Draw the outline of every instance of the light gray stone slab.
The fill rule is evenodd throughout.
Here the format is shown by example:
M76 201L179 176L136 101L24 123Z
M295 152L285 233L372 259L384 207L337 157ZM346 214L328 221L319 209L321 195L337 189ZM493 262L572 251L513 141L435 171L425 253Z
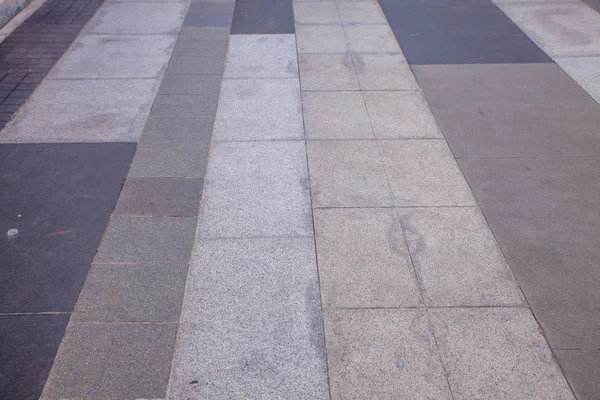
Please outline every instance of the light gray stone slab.
M350 52L357 53L401 53L400 48L388 24L384 25L348 25L344 26L344 30L348 46Z
M299 53L344 53L348 51L348 47L344 33L341 25L296 25L296 35L298 50Z
M301 54L299 58L301 90L319 90L323 91L332 90L359 90L359 86L358 81L350 55L346 54Z
M303 92L302 101L306 134L308 139L348 139L375 138L361 92L357 91L333 91L331 92Z
M600 74L597 72L600 71L600 56L595 57L559 57L555 58L556 63L574 80L597 102L600 103Z
M582 2L572 3L567 2L563 4L499 4L500 9L514 22L539 46L550 56L600 56L600 14Z
M157 94L151 113L152 118L214 118L217 107L217 98L216 93L209 95L177 95Z
M386 18L377 2L340 2L338 6L339 13L342 24L347 25L372 24L387 24Z
M454 397L456 400L480 398L532 399L574 399L572 394L530 310L523 308L473 308L467 309L454 308L450 309L430 309L430 313L436 338Z
M346 140L348 141L312 141L307 143L313 207L370 207L391 206L393 202L388 184L377 146L375 141Z
M197 243L190 265L190 276L183 306L181 332L177 345L172 371L169 398L177 399L192 398L328 399L325 356L313 238L262 238L258 239L233 239L201 240Z
M352 57L360 85L361 90L420 90L410 67L401 53L395 54L353 54ZM367 3L347 3L350 4L369 4Z
M128 176L133 177L167 177L200 178L204 176L210 145L210 141L198 141L168 146L164 144L147 145L139 145L129 171Z
M188 268L187 263L175 263L173 264L133 264L123 265L113 264L102 265L94 264L89 272L72 317L72 321L83 322L179 322L180 311L187 275Z
M153 217L133 217L121 215L112 215L94 260L95 264L113 263L160 262L181 262L188 261L193 242L197 218Z
M417 91L367 91L363 95L373 128L375 137L382 139L427 138L444 138L423 94Z
M379 147L396 206L472 206L476 205L475 201L467 184L456 162L445 141L441 140L388 140L379 142Z
M456 306L494 306L523 305L525 301L513 275L479 208L475 207L462 208L456 207L433 208L397 209L402 221L402 226L427 305L435 307Z
M421 304L421 295L408 252L398 216L393 209L368 209L314 209L316 241L323 307L338 308L414 307Z
M48 77L49 79L96 78L160 78L164 72L177 37L173 35L84 35L77 40L51 71Z
M321 2L302 2L293 4L294 13L294 17L296 24L340 24L340 18L338 14L338 10L335 2L327 1Z
M281 141L279 142L213 142L210 162L206 178L202 212L198 229L200 237L253 237L276 236L312 236L312 229L305 147L303 142Z
M84 33L111 34L178 34L182 26L185 15L189 4L185 2L151 2L147 3L127 2L122 3L118 2L106 2L98 11L85 28Z
M224 79L222 84L214 129L214 140L224 141L233 140L247 140L302 139L304 135L299 83L297 78L289 78L285 79Z
M332 400L345 399L453 399L451 395L425 310L413 309L369 309L335 310L325 310L324 316L330 386Z
M106 399L125 398L148 399L165 398L177 328L177 324L105 323L71 323L67 329L42 395L42 400L87 399Z
M0 135L0 142L117 142L138 141L160 81L152 79L130 80L118 79L116 80L47 80L41 83L27 102Z
M298 76L298 71L295 36L290 34L281 35L232 35L230 39L224 78L289 78Z

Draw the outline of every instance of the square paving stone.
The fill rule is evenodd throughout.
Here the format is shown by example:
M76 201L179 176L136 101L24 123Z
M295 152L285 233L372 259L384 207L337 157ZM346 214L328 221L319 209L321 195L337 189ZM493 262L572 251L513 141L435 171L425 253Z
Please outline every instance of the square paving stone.
M218 14L214 13L210 13L196 12L190 10L186 15L184 22L184 26L206 27L210 26L211 27L215 26L230 27L232 22L232 14L224 13Z
M221 81L221 75L170 75L168 74L163 77L158 93L160 94L181 95L179 94L216 95L219 93Z
M177 264L94 264L89 273L81 293L71 320L80 322L179 322L180 311L186 282L188 268L187 263Z
M41 398L45 400L72 398L165 398L177 328L177 324L120 324L76 323L70 325L64 338L51 373Z
M570 385L578 399L593 399L600 391L600 382L597 378L600 374L600 350L553 350L559 361L561 367L566 376Z
M555 64L510 65L419 66L412 67L435 115L456 157L524 157L600 155L600 144L598 137L598 127L600 123L599 105Z
M94 261L96 263L172 262L188 261L194 239L194 234L197 222L196 218L154 217L135 217L120 215L111 216L110 222L100 245Z
M49 79L98 78L160 78L164 72L177 37L173 35L138 35L134 36L122 35L117 36L111 35L87 35L80 38L61 59L48 75Z
M180 118L174 119L169 118L159 119L151 119L147 120L139 143L140 147L145 146L161 145L170 148L176 145L188 144L191 143L208 144L211 140L214 122L212 118L203 118L184 119Z
M402 54L353 54L352 57L360 85L361 90L421 90L410 68Z
M289 78L298 76L295 35L232 35L230 39L226 65L224 74L224 78Z
M302 90L320 90L324 91L331 90L359 90L359 84L351 57L347 54L303 54L299 56L300 80Z
M525 302L514 277L479 208L473 207L468 208L449 207L443 208L397 209L402 221L402 226L427 305L435 307L462 306L490 306L521 305Z
M600 207L600 159L588 157L572 157L568 158L506 159L483 159L461 160L460 164L507 259L552 348L567 349L600 348L600 309L595 305L600 304L600 278L595 260L600 259L600 215L597 211Z
M314 207L377 207L393 205L393 202L376 141L367 141L353 140L351 141L312 141L307 144L309 165L313 203Z
M343 2L338 4L338 8L342 24L347 25L374 24L382 24L387 25L387 21L382 11L377 2Z
M341 25L298 25L296 29L296 37L298 49L298 53L344 53L348 51L345 35Z
M216 93L209 95L174 95L158 94L155 99L151 114L152 118L214 118L216 112L218 99Z
M336 91L334 92L303 92L303 99L304 121L307 139L347 139L374 138L373 132L361 92L357 91Z
M0 134L0 142L136 142L139 138L151 107L152 102L159 85L159 80L149 79L96 79L92 80L44 80L19 112Z
M421 304L421 295L404 238L398 217L393 209L316 209L314 213L317 253L318 257L322 302L324 307L336 308L414 307Z
M188 56L201 55L205 57L218 57L224 60L227 52L227 40L201 40L185 39L179 38L173 51L173 56Z
M326 365L313 238L262 238L258 239L234 239L200 240L190 264L191 271L183 309L181 331L174 359L169 397L177 399L192 398L238 398L242 393L249 398L280 399L324 399L328 397Z
M556 63L592 97L596 102L600 104L600 75L596 72L600 70L600 56L595 57L556 57L555 59Z
M453 309L429 309L437 342L452 391L455 399L491 398L501 395L506 398L517 399L573 399L571 391L530 310L523 308L476 308L466 309L457 308Z
M210 147L210 141L194 143L192 142L174 146L166 146L162 144L138 146L137 151L129 172L129 177L169 177L192 178L201 178L205 175L207 161Z
M212 145L210 163L205 182L205 190L199 228L199 236L204 238L227 237L304 236L312 236L312 229L305 146L303 142L280 141L276 142L217 142Z
M85 33L124 34L178 34L183 22L188 6L185 2L135 3L137 2L108 2L99 8L97 13L84 30Z
M370 399L415 398L444 399L448 400L453 398L448 385L425 310L397 309L356 309L352 310L325 310L324 316L330 386L332 400L353 398Z
M373 128L375 137L382 139L421 138L443 138L436 121L422 93L417 91L370 91L362 92Z
M389 26L387 25L348 25L344 26L344 30L348 44L349 51L356 53L400 53L401 51Z
M167 75L172 74L182 74L186 75L199 74L211 74L218 75L222 74L224 67L224 60L223 56L204 56L199 57L193 56L184 56L176 55L171 58L166 73ZM195 51L191 54L202 54L198 51Z
M554 4L500 4L501 9L550 56L600 56L600 14L583 3L578 3Z
M294 34L294 20L291 0L248 0L241 2L236 2L233 24L231 30L232 34Z
M383 162L394 198L395 206L472 206L476 205L470 190L452 154L443 140L387 140L378 142Z
M271 140L302 139L304 135L300 89L297 77L286 79L224 79L222 85L214 129L214 139L219 141L238 140Z
M178 42L183 40L184 41L227 41L229 37L230 31L230 27L183 27L180 32Z
M338 8L335 2L325 1L321 2L306 2L294 3L294 16L296 24L340 24L340 18L338 14Z
M39 399L60 344L69 319L69 313L53 315L0 315L0 374L2 378L0 382L0 397L4 399Z
M114 211L114 214L166 216L197 216L203 185L203 179L185 178L156 178L152 177L140 178L130 177L125 183Z

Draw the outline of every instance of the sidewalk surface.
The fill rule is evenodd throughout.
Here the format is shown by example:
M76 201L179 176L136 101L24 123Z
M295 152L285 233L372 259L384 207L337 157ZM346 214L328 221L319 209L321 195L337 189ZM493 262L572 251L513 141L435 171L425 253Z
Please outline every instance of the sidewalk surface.
M264 0L48 0L0 44L0 364L0 399L600 399L600 3L596 0L379 0L351 1Z

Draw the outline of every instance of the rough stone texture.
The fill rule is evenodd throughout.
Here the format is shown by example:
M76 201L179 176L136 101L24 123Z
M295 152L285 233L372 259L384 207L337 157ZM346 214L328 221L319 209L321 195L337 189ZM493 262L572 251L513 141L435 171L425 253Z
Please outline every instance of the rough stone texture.
M293 238L286 239L262 238L258 239L232 239L202 240L198 242L190 264L190 276L182 313L182 328L175 355L170 386L170 398L245 398L292 399L328 399L326 367L313 238Z
M294 3L294 16L296 24L340 24L340 17L338 14L338 9L335 2L325 1L321 2L306 2Z
M302 102L306 135L308 139L369 139L374 137L366 107L361 93L357 91L334 91L330 92L304 92Z
M224 78L289 78L298 76L298 72L295 37L294 35L232 35L230 39Z
M597 377L600 376L600 350L553 350L577 398L581 400L595 400L600 392L600 382Z
M296 37L298 49L298 53L344 53L348 51L345 35L341 25L296 25Z
M400 48L389 26L387 25L346 25L344 29L348 46L350 52L359 53L401 53Z
M467 184L456 163L452 154L443 140L410 140L388 141L378 141L383 161L396 206L475 206L475 201Z
M313 207L372 207L389 206L393 204L386 176L379 153L376 141L353 141L312 141L307 144Z
M403 309L356 309L352 310L326 310L324 315L331 396L332 400L344 399L416 399L421 398L450 400L452 398L425 310Z
M361 90L421 90L418 85L407 62L402 54L353 54L352 57L360 85ZM368 3L347 3L350 4L370 4Z
M363 95L375 136L380 139L423 138L443 138L436 121L430 109L421 92L401 91L378 91L376 92L364 92Z
M527 399L574 399L572 394L538 326L529 309L521 308L482 308L466 309L457 308L453 309L433 309L429 311L440 352L455 399L492 398Z
M271 140L302 139L304 135L300 94L300 90L297 78L282 79L225 79L222 84L214 130L214 140L226 141L231 140Z
M359 84L350 55L346 54L303 54L299 56L300 76L301 89L304 91L311 90L359 90Z
M464 208L451 207L445 208L398 209L402 222L402 228L406 236L413 263L421 284L426 304L435 307L460 306L488 306L523 305L525 302L510 269L503 256L479 208Z
M600 70L600 56L594 57L557 57L555 60L558 65L573 79L598 103L600 104L600 75L596 72Z
M387 21L382 11L377 2L356 2L352 3L346 2L348 3L339 3L338 6L339 13L342 24L346 25L369 24L380 24L387 25Z
M200 237L308 236L312 234L312 228L308 190L308 177L304 142L217 142L213 144L208 172L205 181L205 190L202 212L198 228Z
M398 217L393 209L321 209L314 211L316 241L323 307L334 308L411 307L421 305L421 296Z

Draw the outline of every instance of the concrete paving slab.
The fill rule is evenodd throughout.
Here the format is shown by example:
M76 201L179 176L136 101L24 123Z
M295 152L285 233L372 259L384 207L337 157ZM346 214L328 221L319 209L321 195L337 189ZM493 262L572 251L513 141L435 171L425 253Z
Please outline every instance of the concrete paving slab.
M336 3L331 1L325 1L321 2L304 2L294 3L294 16L296 24L318 24L325 25L330 24L339 25L341 22Z
M348 46L350 52L357 53L401 53L400 48L389 26L387 25L345 25L344 30Z
M335 90L359 90L359 86L358 81L351 57L347 54L299 54L300 80L302 91L311 90L320 90L324 91Z
M375 2L340 2L338 6L339 13L342 24L347 25L372 24L380 24L387 25L387 21L379 5Z
M202 40L182 39L178 39L173 52L173 55L180 56L192 56L195 54L199 54L205 57L218 57L221 59L225 59L227 48L227 40Z
M77 40L51 71L48 76L49 79L113 78L160 78L164 73L177 37L173 35L84 35Z
M420 90L410 67L402 54L353 54L352 57L360 85L361 90ZM367 3L347 3L350 4L369 4Z
M84 30L85 33L106 34L179 34L189 4L185 2L151 2L147 3L129 2L107 2L100 8L95 16L88 24Z
M425 310L395 309L355 309L353 310L326 310L324 314L330 385L332 399L381 399L403 398L453 399L451 395Z
M214 121L212 118L196 118L192 119L148 119L144 128L139 144L142 146L150 146L161 145L170 148L177 145L192 143L199 143L197 144L209 143L211 139Z
M191 56L173 56L170 60L166 73L168 74L182 74L186 75L199 74L208 74L219 75L223 73L224 65L224 60L223 56L203 56L199 57Z
M222 84L214 129L214 140L222 141L241 140L279 140L302 139L304 134L299 82L297 78L290 78L286 79L224 79Z
M212 147L208 170L205 180L205 189L202 212L198 228L199 236L203 238L228 237L303 236L312 236L312 229L305 147L303 142L283 141L279 142L215 142Z
M555 59L556 63L592 97L596 102L600 104L600 75L596 72L600 70L600 56L595 57L556 57Z
M443 138L436 121L422 93L415 91L363 91L363 95L375 136L380 139L427 138Z
M600 14L581 2L576 3L554 4L499 4L502 11L551 57L558 56L600 56Z
M318 209L314 211L315 228L321 292L323 307L332 308L344 308L413 307L421 304L421 295L404 238L398 217L393 209Z
M374 138L373 131L361 92L355 91L334 91L332 92L304 92L302 96L305 130L308 139L367 139Z
M92 265L71 320L78 322L178 322L188 269L187 263L173 264L122 264Z
M219 93L221 81L221 75L165 75L162 80L158 93L161 94L169 94L173 95L186 94L209 95Z
M234 239L202 240L197 243L190 265L190 276L183 307L181 331L176 350L169 393L170 398L237 398L241 397L279 399L328 399L325 356L313 238L263 238L258 239Z
M592 99L555 64L414 66L413 70L456 157L524 157L600 155L600 142L597 135L600 118L598 104Z
M165 146L164 144L148 145L139 145L129 172L129 177L170 177L193 178L200 178L204 176L210 145L210 141L184 143L173 146Z
M433 307L480 306L503 306L524 305L525 301L514 277L479 208L473 207L467 208L447 207L437 208L399 209L398 211L416 272L419 278L426 304Z
M98 264L109 263L165 262L182 262L188 260L194 238L194 233L197 219L188 217L184 218L166 217L135 217L120 215L113 215L106 230L102 241L98 249L94 262Z
M41 398L47 400L71 398L164 398L166 390L177 328L177 324L119 324L78 323L69 325Z
M493 397L539 399L574 399L570 389L530 310L523 308L475 308L467 309L455 308L453 309L430 309L429 312L443 363L447 372L454 399L493 398Z
M151 117L156 118L214 118L217 107L217 98L216 93L209 95L176 95L158 94L155 99L151 112Z
M460 164L509 263L552 348L569 349L600 348L600 311L596 305L600 303L600 280L594 260L600 259L600 217L597 211L600 207L600 178L597 172L600 168L600 158L573 157L569 158L519 159L485 159L461 160Z
M19 142L23 143L42 142L133 142L138 141L151 106L160 81L152 79L127 80L123 79L113 80L47 80L41 83L27 103L0 134L0 142Z
M117 214L145 216L197 216L203 187L203 180L199 178L147 177L143 178L130 177L125 182L113 213Z
M395 206L472 206L476 205L470 190L456 163L453 156L445 142L441 140L387 140L378 142L384 166L394 198Z
M348 51L345 35L341 25L298 25L296 28L296 37L298 49L298 53L344 53Z
M554 350L554 353L558 359L563 372L564 372L577 399L588 400L593 400L600 392L600 382L597 378L600 374L600 350Z
M230 39L226 66L224 76L226 78L289 78L298 76L298 71L295 39L294 35L232 35Z
M379 153L376 141L365 141L353 140L351 141L312 141L307 143L308 159L310 174L313 207L372 207L391 206L393 203L385 172Z

